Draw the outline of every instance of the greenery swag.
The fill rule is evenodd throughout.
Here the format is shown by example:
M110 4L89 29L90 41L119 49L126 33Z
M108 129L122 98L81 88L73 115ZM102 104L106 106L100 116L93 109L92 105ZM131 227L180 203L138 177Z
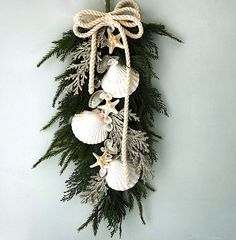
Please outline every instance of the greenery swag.
M156 112L168 116L167 110L160 93L157 89L152 86L152 79L158 78L157 74L153 71L152 61L159 58L155 35L160 35L169 37L180 42L180 40L167 31L164 25L152 23L150 24L143 23L144 35L139 39L128 38L132 68L139 73L139 85L136 91L130 95L130 118L134 120L129 122L130 141L132 142L129 154L139 167L141 174L137 184L133 187L124 191L117 191L107 186L105 178L99 176L97 168L89 168L95 161L93 153L101 153L102 143L91 145L85 143L76 138L71 127L71 120L74 116L88 109L88 103L91 97L88 91L88 87L86 81L89 77L89 70L91 47L91 38L78 38L71 29L64 33L61 39L53 42L53 47L42 59L37 66L40 67L45 61L54 56L61 61L68 59L70 60L69 65L65 72L54 78L58 84L58 88L53 101L53 107L57 107L57 113L42 130L48 129L55 123L59 122L59 128L55 133L51 144L45 154L32 166L35 167L42 162L55 156L59 155L59 162L62 174L70 163L74 166L74 171L70 177L66 182L66 190L61 201L68 201L79 194L83 203L91 203L95 207L87 220L78 230L82 230L91 222L95 236L99 225L102 220L106 220L112 237L118 231L121 236L122 223L127 213L132 210L136 200L142 222L145 224L143 213L142 200L146 198L149 191L155 191L149 184L148 181L152 175L152 166L157 160L157 154L154 148L154 143L162 138L153 131L154 123L154 116ZM105 26L98 31L97 56L97 65L105 56L109 55L108 49L104 42L107 37L105 29ZM119 111L118 115L112 115L114 128L118 131L122 126L122 109L125 103L121 98L117 108ZM115 48L113 55L118 56L121 64L125 65L125 54L123 49ZM112 138L118 141L119 137L115 131L108 134ZM96 71L95 79L102 79L105 73L100 73ZM106 12L110 12L110 1L106 0ZM147 146L149 150L144 150Z

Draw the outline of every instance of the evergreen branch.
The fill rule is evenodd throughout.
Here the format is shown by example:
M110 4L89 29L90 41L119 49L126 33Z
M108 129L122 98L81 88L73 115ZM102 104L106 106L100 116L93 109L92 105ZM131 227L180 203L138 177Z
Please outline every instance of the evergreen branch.
M153 192L157 191L150 185L151 184L146 183L145 184L146 188Z
M161 24L151 23L147 24L143 23L145 29L150 31L156 34L166 36L174 40L175 40L180 43L183 43L183 41L166 30L166 29L165 25Z
M161 140L163 139L161 136L150 130L148 130L148 134L151 134L152 136L157 138Z
M63 164L61 164L61 168L62 167L60 171L60 175L62 175L68 166L75 158L74 159L75 155L75 154L72 153L68 158L64 160Z
M36 168L39 164L46 160L51 158L61 153L62 151L62 149L58 149L60 150L49 151L35 163L32 168Z
M102 201L98 203L94 208L91 215L90 215L85 223L81 225L78 229L79 232L85 228L92 222L94 222L94 219L96 219L98 215L99 211L101 211L101 206L100 206L102 203ZM97 234L97 230L95 227L94 232L95 236ZM93 226L96 227L95 223ZM98 229L98 226L97 227Z
M51 118L51 120L40 130L43 131L51 127L60 117L60 113L58 111L57 114Z
M52 57L55 56L61 61L64 61L65 59L72 50L84 40L82 39L81 39L74 35L73 31L71 29L70 31L63 33L63 37L59 40L51 42L54 46L41 60L37 65L37 67L39 67L46 61Z
M80 196L82 199L81 203L90 203L94 204L95 203L100 202L107 193L106 179L99 176L99 174L95 176L93 176L91 177L87 188L84 193Z
M131 211L134 207L134 197L130 191L127 191L127 196L128 200L127 200L129 203L129 211Z
M143 224L145 225L146 223L143 216L143 208L141 200L141 198L139 198L136 196L135 196L138 206L140 217Z
M45 55L43 57L37 65L37 67L39 67L46 61L57 54L58 54L59 50L60 52L60 48L61 47L58 46L54 47Z

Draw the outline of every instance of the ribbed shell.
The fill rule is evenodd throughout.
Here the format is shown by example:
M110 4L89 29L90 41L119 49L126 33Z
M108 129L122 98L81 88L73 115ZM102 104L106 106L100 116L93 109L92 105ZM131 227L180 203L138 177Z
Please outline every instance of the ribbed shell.
M125 175L125 171L122 162L119 160L113 160L109 165L107 174L106 179L106 181L109 187L117 191L125 191L133 187L138 181L139 180L140 174L136 172L134 167L132 166L134 165L129 164L129 169L130 181L128 184Z
M107 137L107 132L105 128L106 126L103 115L99 112L93 111L85 111L80 114L77 114L73 117L71 125L72 126L72 130L75 136L81 141L87 144L97 144L103 142Z
M105 92L103 90L99 90L95 92L90 98L89 103L89 107L94 109L95 108L104 100L101 98L100 99L100 95Z
M109 93L115 98L121 98L125 97L126 93L127 79L127 72L126 67L119 64L114 64L113 66L112 64L102 80L102 88L105 92ZM131 75L130 84L129 95L131 95L137 88L139 84L139 73L131 69Z

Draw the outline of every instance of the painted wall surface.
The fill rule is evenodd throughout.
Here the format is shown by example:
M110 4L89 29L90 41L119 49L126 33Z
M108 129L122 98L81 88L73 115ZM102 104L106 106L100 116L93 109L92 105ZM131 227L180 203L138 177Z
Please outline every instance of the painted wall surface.
M171 31L177 34L185 41L184 46L166 38L158 38L160 50L160 61L155 65L161 80L154 83L162 92L169 109L170 117L166 118L161 116L157 117L156 128L165 139L157 146L160 160L156 166L156 176L152 183L158 190L144 202L147 225L143 226L138 217L137 209L127 217L123 231L123 240L157 240L232 240L236 238L236 179L235 175L236 165L236 104L236 30L236 0L164 0L140 0L144 22L154 21L165 23ZM52 159L43 164L35 170L31 170L32 163L44 152L51 139L54 129L43 133L39 131L41 127L56 111L50 107L56 88L53 78L65 68L65 64L57 64L52 59L40 69L36 69L36 63L50 47L50 41L60 38L62 32L71 28L73 15L84 8L103 9L102 0L39 0L10 0L1 2L0 15L0 46L1 50L0 65L0 179L0 240L62 240L91 239L106 240L110 238L106 228L106 224L102 224L97 237L93 237L91 227L77 235L76 229L86 218L91 210L90 206L80 204L79 198L67 203L60 202L64 189L64 182L73 170L69 168L64 175L60 177L56 159Z

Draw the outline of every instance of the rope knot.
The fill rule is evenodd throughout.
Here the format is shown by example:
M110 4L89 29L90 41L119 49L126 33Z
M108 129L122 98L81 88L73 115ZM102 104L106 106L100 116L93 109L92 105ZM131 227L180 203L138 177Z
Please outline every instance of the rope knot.
M111 27L111 29L114 25L114 22L113 17L111 13L105 13L104 21L108 24L107 25Z

